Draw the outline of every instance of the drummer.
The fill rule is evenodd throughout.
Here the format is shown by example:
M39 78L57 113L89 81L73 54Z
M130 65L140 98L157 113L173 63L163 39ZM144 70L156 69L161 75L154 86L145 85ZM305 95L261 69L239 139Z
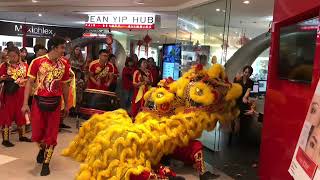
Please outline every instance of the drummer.
M99 51L99 59L94 61L90 63L89 68L89 79L87 87L89 89L93 89L102 90L106 91L109 90L109 87L113 79L111 73L112 75L112 68L110 64L108 62L108 58L110 54L108 50L107 49L103 49Z

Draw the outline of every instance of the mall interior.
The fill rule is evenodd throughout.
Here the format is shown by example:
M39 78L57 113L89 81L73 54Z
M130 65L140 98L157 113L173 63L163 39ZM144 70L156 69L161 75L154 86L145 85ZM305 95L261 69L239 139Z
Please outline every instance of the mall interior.
M11 0L0 2L0 130L2 134L0 149L0 179L7 180L67 179L88 180L100 179L129 180L183 180L237 179L250 180L307 180L320 179L320 89L320 0L301 1L297 0L103 0Z

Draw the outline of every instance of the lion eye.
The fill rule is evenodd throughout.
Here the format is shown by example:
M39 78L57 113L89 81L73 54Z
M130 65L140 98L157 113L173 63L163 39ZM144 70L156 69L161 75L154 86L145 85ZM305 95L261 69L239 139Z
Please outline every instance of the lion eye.
M202 96L203 94L203 90L198 88L196 88L196 92L198 96Z
M162 93L158 93L157 96L157 98L161 98L165 95Z

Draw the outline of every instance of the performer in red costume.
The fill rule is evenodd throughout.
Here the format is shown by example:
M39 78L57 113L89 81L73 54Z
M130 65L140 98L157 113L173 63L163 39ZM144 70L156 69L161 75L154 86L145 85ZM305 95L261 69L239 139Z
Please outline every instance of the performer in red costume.
M153 81L152 76L152 75L148 69L148 64L146 59L145 58L141 58L139 61L138 66L139 64L139 69L134 72L133 78L134 92L132 106L132 116L135 117L141 109L144 104L143 95L148 91L149 87L150 86L151 86Z
M55 147L57 143L57 137L59 129L60 118L61 96L63 93L64 102L68 102L69 89L67 82L70 80L69 75L69 65L62 59L65 51L65 40L55 36L51 41L49 49L51 49L47 55L34 59L30 65L28 72L28 76L29 78L26 85L24 97L24 104L21 110L23 114L30 113L30 110L28 104L28 100L32 87L35 86L34 98L32 104L31 118L32 120L32 140L38 143L40 148L37 158L37 163L43 163L40 175L42 176L46 176L50 174L49 164ZM66 107L64 110L64 116L67 116L68 112Z
M109 51L105 49L103 49L99 51L99 59L94 61L90 63L89 68L89 79L87 87L89 89L94 89L107 91L109 88L112 78L110 78L110 74L112 69L112 67L108 62Z
M112 77L111 75L112 81L113 82L111 82L109 90L113 92L115 92L117 87L117 80L119 76L119 72L117 67L116 64L116 59L117 59L115 55L114 54L110 54L112 55L109 55L108 62L109 60L108 64L111 68L111 70L110 70Z
M18 110L22 108L23 102L25 85L27 81L27 71L28 67L27 63L21 61L20 56L20 50L16 47L8 48L8 53L9 61L5 62L0 65L0 80L4 81L3 98L1 99L2 107L0 115L2 120L0 124L3 129L2 131L3 139L2 145L6 147L10 147L14 146L9 139L10 134L9 129L15 119L15 122L18 127L19 137L19 141L24 142L32 142L29 138L25 137L25 127L26 121L25 116Z

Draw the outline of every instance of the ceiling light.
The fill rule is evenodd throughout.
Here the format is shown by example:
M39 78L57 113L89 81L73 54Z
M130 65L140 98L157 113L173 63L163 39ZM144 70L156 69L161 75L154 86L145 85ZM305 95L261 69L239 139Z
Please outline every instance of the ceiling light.
M220 36L223 36L222 32L221 34L220 32Z
M246 0L242 2L245 4L250 4L250 1Z
M220 12L220 9L218 8L215 10L218 12Z
M42 15L43 14L39 13L38 16L41 17Z
M36 0L32 0L32 3L38 3L40 1Z
M157 41L158 44L160 41Z
M144 3L145 5L144 0L136 0L135 3L140 5L144 5Z

